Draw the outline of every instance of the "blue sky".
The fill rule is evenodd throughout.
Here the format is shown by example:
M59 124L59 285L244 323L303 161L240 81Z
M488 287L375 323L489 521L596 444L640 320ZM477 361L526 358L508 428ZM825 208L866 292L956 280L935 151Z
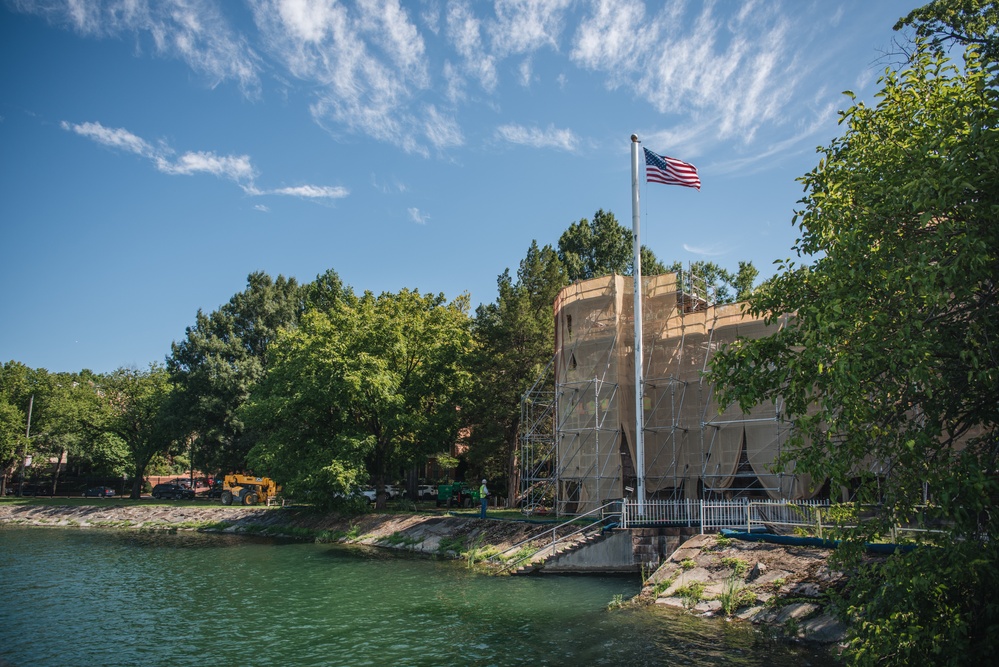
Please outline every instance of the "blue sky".
M209 313L245 287L247 274L259 270L308 282L332 267L354 290L470 293L473 306L496 299L496 278L508 266L514 272L532 240L553 245L570 224L602 208L631 225L630 136L636 132L646 148L696 164L703 184L702 190L642 183L642 240L665 262L709 260L731 269L750 259L766 278L798 238L791 216L802 191L795 179L816 166L816 147L839 135L837 111L847 105L844 89L870 101L892 50L893 22L920 3L885 0L719 2L524 0L469 1L331 0L0 0L0 358L54 371L110 370L162 361L201 308Z

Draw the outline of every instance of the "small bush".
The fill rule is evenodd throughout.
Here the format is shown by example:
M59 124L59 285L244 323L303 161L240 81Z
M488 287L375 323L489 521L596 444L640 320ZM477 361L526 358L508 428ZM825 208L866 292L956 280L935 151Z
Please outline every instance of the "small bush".
M672 577L666 580L658 582L653 586L653 596L658 597L666 590L672 585L675 580L676 579Z
M756 595L749 589L743 586L734 574L727 580L724 591L718 598L722 605L722 609L726 616L730 616L740 608L756 602Z
M732 568L735 576L742 577L748 570L748 563L740 558L734 557L721 558L721 564L725 567Z
M687 584L677 589L674 594L682 599L686 608L690 609L703 599L703 596L706 585L704 582L696 581Z

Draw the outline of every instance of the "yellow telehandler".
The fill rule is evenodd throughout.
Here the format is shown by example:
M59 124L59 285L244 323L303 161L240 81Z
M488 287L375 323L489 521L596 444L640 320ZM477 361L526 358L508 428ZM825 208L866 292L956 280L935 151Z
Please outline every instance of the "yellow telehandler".
M272 479L264 477L256 477L237 474L224 475L221 499L223 505L239 504L244 505L252 505L260 503L269 503L282 489Z

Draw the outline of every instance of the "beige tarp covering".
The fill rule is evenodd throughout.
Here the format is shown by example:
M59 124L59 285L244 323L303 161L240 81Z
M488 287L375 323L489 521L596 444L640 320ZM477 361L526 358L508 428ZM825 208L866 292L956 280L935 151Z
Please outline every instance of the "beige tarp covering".
M725 494L752 493L792 499L810 497L812 480L771 473L770 467L786 440L791 425L782 422L774 404L756 406L746 415L736 406L718 406L712 388L701 378L712 352L741 336L760 337L777 329L743 313L740 304L710 306L681 292L674 273L643 278L643 321L646 490L650 497L696 496L703 491ZM562 290L555 305L556 333L556 372L558 469L564 492L583 505L624 495L624 486L634 484L635 460L633 289L631 277L611 276L579 282Z

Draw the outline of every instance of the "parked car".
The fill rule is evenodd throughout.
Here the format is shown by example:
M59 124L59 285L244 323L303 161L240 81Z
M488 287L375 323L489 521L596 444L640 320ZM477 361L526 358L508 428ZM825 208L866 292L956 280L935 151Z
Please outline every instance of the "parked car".
M47 484L33 484L25 483L21 489L21 496L52 496L52 487Z
M417 487L418 500L431 500L436 499L438 492L437 486L431 485L422 485L422 484Z
M162 483L153 487L151 494L153 498L158 499L172 498L173 499L193 499L195 495L194 491L175 483Z
M100 486L98 487L93 487L86 490L83 494L84 497L97 497L107 498L115 496L115 492L112 488L104 486Z

